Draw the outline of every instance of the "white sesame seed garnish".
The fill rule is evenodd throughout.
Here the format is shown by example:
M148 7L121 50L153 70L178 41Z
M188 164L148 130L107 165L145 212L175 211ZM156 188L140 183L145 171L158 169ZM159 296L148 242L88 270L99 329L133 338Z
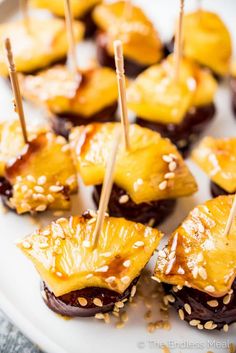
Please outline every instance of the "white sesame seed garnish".
M200 324L200 320L192 320L189 322L190 326L196 326Z
M42 186L36 185L35 187L34 185L34 190L38 193L44 193L44 188Z
M49 236L50 234L50 230L48 229L46 229L42 232L43 236Z
M179 316L182 321L184 320L184 311L181 309L179 309L178 312Z
M211 292L211 293L215 291L215 287L211 285L207 286L206 285L205 289L207 292Z
M120 204L124 204L128 202L129 201L129 197L126 193L125 195L120 196L119 201Z
M64 144L66 145L62 146L61 151L63 152L67 152L70 148L69 144Z
M177 167L177 165L175 161L173 161L169 163L168 167L170 171L171 172L175 171Z
M200 276L203 280L206 280L208 276L207 277L207 273L205 269L206 268L200 267L199 266L198 272Z
M128 284L130 281L130 277L129 276L125 276L121 278L121 282L124 284Z
M88 302L86 298L82 297L78 297L78 299L77 299L80 305L84 307L85 306L89 303Z
M92 218L88 220L87 224L94 224L92 223L96 222L96 218Z
M229 294L228 294L223 298L223 302L226 306L227 305L230 303L231 299L231 295Z
M45 184L47 179L46 176L43 175L39 177L37 181L37 184L40 185L44 185Z
M87 240L84 240L82 243L83 247L88 248L91 246L91 242Z
M93 301L94 305L100 307L104 306L103 305L103 301L102 303L101 299L97 298L94 298Z
M104 266L103 266L95 270L97 271L94 272L107 272L109 268L110 267L106 265Z
M115 306L120 309L121 308L125 307L124 306L124 303L120 301L119 301L115 303Z
M167 185L167 181L165 180L163 181L159 184L159 189L162 191L166 189Z
M192 269L192 274L195 279L197 278L198 274L199 267L198 269L198 267L194 267L193 271Z
M136 293L137 288L136 287L135 285L134 285L131 290L131 295L130 293L131 297L132 299Z
M216 328L218 326L212 322L214 321L208 321L204 324L204 328L208 330L212 330Z
M87 276L86 274L86 279L89 279L93 277L93 274L88 274Z
M22 185L21 190L24 194L25 193L28 191L28 186L26 185Z
M105 282L106 282L110 284L113 283L116 279L116 277L115 276L111 276L107 278L106 277Z
M106 258L111 256L113 254L111 252L108 252L101 254L101 256L106 257Z
M64 187L63 186L53 185L49 187L49 190L52 192L56 192L54 193L62 191Z
M56 200L55 199L51 194L49 194L45 197L47 197L48 202L52 203Z
M166 179L173 179L175 177L175 173L173 172L169 172L165 174L164 177Z
M127 260L123 262L123 266L127 268L130 267L131 263L131 260Z
M142 241L139 241L135 242L133 246L134 248L138 248L144 246L144 242Z
M35 183L36 182L35 178L31 175L27 175L26 178L28 181Z
M56 273L57 278L58 277L62 277L62 273L58 271Z
M23 241L22 246L24 247L22 248L29 249L31 248L31 244L27 241Z
M95 318L100 320L104 319L104 314L102 313L97 313L96 315L95 313Z
M172 162L172 157L169 155L163 155L162 158L166 163L168 163Z
M186 312L190 315L191 315L192 310L190 305L187 303L185 305L184 303L184 308Z
M202 324L198 324L197 327L199 330L203 330L204 326Z
M217 300L210 300L212 301L207 301L207 303L209 306L214 308L218 306L219 304Z
M229 328L228 324L225 324L223 327L224 332L228 332Z
M46 210L47 207L48 206L43 204L38 206L34 209L38 212L41 212Z

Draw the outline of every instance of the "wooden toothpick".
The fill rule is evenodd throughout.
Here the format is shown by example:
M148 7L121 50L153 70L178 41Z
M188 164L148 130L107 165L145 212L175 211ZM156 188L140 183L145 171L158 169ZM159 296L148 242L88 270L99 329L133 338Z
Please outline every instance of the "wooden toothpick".
M20 5L21 11L23 15L23 20L26 28L28 31L30 27L29 23L30 23L29 17L28 0L20 0Z
M179 78L180 62L181 62L182 54L182 26L183 22L184 6L184 0L180 0L180 9L178 22L177 31L175 36L174 55L174 65L175 63L174 72L174 77L176 82L178 82Z
M229 235L233 222L236 216L236 195L235 193L233 202L230 212L226 225L224 232L224 235L225 237Z
M21 96L19 84L16 69L14 62L13 56L10 39L8 37L5 41L6 56L7 56L8 63L9 77L10 75L11 84L14 96L14 98L16 109L17 112L19 117L22 130L22 132L25 143L29 142L28 141L26 126L24 113L22 101L22 96Z
M78 73L77 68L76 45L75 40L75 39L72 13L70 0L64 0L65 14L65 18L67 30L68 42L68 61L72 72L76 77Z
M100 233L103 226L104 219L107 209L110 197L113 181L113 177L115 166L116 158L121 136L120 126L116 128L114 136L114 142L113 147L106 166L106 170L103 184L102 189L99 205L95 229L93 235L92 243L95 248L97 245Z
M123 49L121 40L117 40L113 43L114 47L115 63L116 67L117 79L119 95L119 103L121 114L121 120L123 128L124 140L127 151L130 147L129 134L129 123L127 106L126 91L126 86L124 70L124 66Z

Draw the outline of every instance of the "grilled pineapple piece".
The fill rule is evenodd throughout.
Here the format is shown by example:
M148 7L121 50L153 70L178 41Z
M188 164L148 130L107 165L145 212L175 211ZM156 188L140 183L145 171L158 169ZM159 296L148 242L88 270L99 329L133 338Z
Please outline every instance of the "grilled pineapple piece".
M231 138L217 139L210 137L205 137L201 142L197 148L192 152L192 157L196 164L209 176L211 180L229 193L234 193L236 190L236 138Z
M51 1L45 0L31 0L30 3L35 7L49 10L51 12L57 16L63 17L64 15L64 0L55 0ZM70 3L71 3L71 7L72 13L75 18L80 18L82 17L96 5L100 3L102 1L100 0L86 0L88 1L80 0L71 0Z
M118 39L122 40L123 44L124 56L143 65L150 65L160 61L163 55L162 46L158 35L153 25L146 16L141 9L133 5L128 5L126 1L117 1L113 3L105 3L97 6L94 11L93 14L94 21L101 30L106 32L108 37L107 50L112 57L114 54L113 44L114 40ZM132 6L131 10L127 6ZM140 55L140 53L145 53L145 55Z
M223 236L233 201L233 196L220 196L216 198L208 201L192 210L189 215L182 224L171 236L167 246L159 252L154 277L156 280L180 286L186 285L207 293L215 297L221 297L228 293L235 278L236 274L236 219L234 220L229 236Z
M126 190L128 194L135 203L149 202L161 199L170 199L193 194L197 189L196 182L176 148L169 140L161 137L160 134L134 124L130 126L130 143L131 147L129 151L125 150L123 144L119 149L116 162L116 167L114 177L114 182L120 187ZM102 184L104 177L105 167L114 138L115 128L118 123L108 123L104 124L93 124L81 127L74 128L70 136L71 147L76 167L78 172L86 185L93 185Z
M103 227L95 250L91 245L91 241L95 227L96 221L96 214L91 217L75 216L68 219L62 218L52 223L44 229L37 231L19 243L19 247L24 253L33 263L43 279L47 284L56 296L58 296L87 287L99 287L111 289L116 291L122 293L139 274L149 260L158 245L162 235L158 230L120 218L105 217Z
M200 64L208 67L217 74L222 76L228 74L230 66L230 60L232 53L232 46L229 32L225 25L217 14L207 11L202 10L184 15L183 29L184 55L196 61Z
M0 42L3 42L7 36L11 39L13 50L16 67L19 72L28 73L41 69L49 65L62 59L66 56L68 47L65 26L65 24L63 20L51 18L47 19L30 18L30 30L28 31L25 25L24 21L19 21L3 24L0 27ZM0 76L8 76L8 71L3 50L3 45L0 48ZM74 25L76 42L82 39L84 32L83 23L77 22Z
M192 61L187 59L182 59L180 66L180 78L177 84L174 78L174 65L173 56L171 55L159 65L152 66L139 75L135 81L129 86L127 93L128 105L130 109L134 111L136 115L145 119L166 124L170 123L177 124L182 122L189 109L194 106L200 106L212 103L217 87L216 81L210 73L200 67Z
M1 176L5 177L12 186L12 196L8 202L9 206L17 211L19 214L31 211L43 211L48 208L53 209L68 209L70 206L70 199L69 195L77 190L77 179L68 144L61 136L57 137L50 132L46 132L42 130L32 133L28 133L29 139L29 143L25 145L22 138L22 134L20 126L18 122L7 123L2 130L0 149L0 156Z
M69 71L67 67L62 65L59 65L41 72L37 75L24 77L21 81L22 90L24 97L37 103L44 103L51 112L57 114L62 113L79 114L86 118L100 111L106 107L110 106L116 102L118 97L116 75L112 69L106 68L96 68L82 72L82 83L79 84L75 79L73 74Z

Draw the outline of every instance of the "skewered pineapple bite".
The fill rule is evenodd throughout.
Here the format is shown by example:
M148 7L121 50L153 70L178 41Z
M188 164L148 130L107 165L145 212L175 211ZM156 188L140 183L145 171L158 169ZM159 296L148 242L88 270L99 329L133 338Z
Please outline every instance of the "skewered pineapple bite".
M193 141L195 141L206 125L213 117L215 113L214 97L217 87L217 83L211 74L204 69L200 68L197 64L190 60L185 58L181 60L179 72L180 76L178 82L174 79L174 62L172 54L160 64L152 66L139 75L136 79L130 86L127 91L128 106L136 115L138 124L160 132L164 136L170 138L172 142L176 144L179 149L184 155L188 153L190 147Z
M128 1L117 1L113 3L105 3L97 6L93 13L94 20L100 30L96 38L97 44L97 54L98 60L101 65L108 66L115 68L114 61L114 53L113 44L114 40L119 39L121 40L123 44L125 68L127 76L135 76L149 66L160 61L163 55L163 49L158 35L153 25L140 8L135 6ZM140 53L144 53L144 55L140 55Z
M0 24L0 42L4 41L6 37L10 38L12 45L17 72L27 73L31 73L47 67L54 63L62 61L66 58L68 48L67 39L65 28L65 23L63 20L51 18L47 19L31 18L29 20L29 29L25 24L24 20ZM5 60L3 45L0 48L0 76L8 76L8 69ZM76 41L78 42L82 39L84 32L84 26L79 22L74 23L75 37Z
M171 213L174 207L176 198L193 194L198 189L194 178L175 147L168 139L162 138L159 134L148 129L143 128L137 125L131 125L129 130L130 150L126 150L123 145L120 146L116 161L116 167L114 177L114 183L108 207L109 211L112 216L122 216L128 219L146 224L155 225L163 221L165 217ZM72 152L77 170L81 177L85 185L96 185L93 196L96 203L98 205L105 171L106 162L114 139L115 129L118 123L106 123L104 124L93 124L81 127L74 128L70 135L70 140Z
M128 221L123 218L113 218L106 215L96 248L93 248L91 241L95 228L97 213L90 211L81 216L75 216L68 219L60 218L45 228L37 231L17 244L27 257L32 261L44 282L42 294L46 304L55 312L68 316L91 316L113 310L115 306L119 308L123 306L125 301L134 293L135 285L142 270L158 245L162 235L158 230Z
M193 209L188 216L177 230L173 232L166 247L159 251L155 272L153 279L162 282L167 283L166 289L167 293L171 295L173 305L178 311L181 319L187 321L190 325L198 328L211 330L224 328L236 321L236 283L235 279L236 273L236 220L234 220L230 233L226 237L224 233L226 225L233 202L233 196L219 196Z
M236 192L236 138L221 138L205 137L201 142L197 148L193 151L192 156L194 161L209 177L211 181L211 191L213 196L217 196L227 194L231 194Z
M85 36L87 37L93 34L96 28L92 18L91 13L93 9L97 4L101 3L101 0L70 0L71 8L73 17L83 22L85 26ZM55 0L51 1L45 0L31 0L31 5L38 8L47 9L55 15L60 17L64 17L64 0Z
M218 78L229 74L232 51L232 46L230 34L226 26L220 17L215 13L201 9L199 10L185 15L183 19L183 52L185 56L210 69ZM171 46L171 52L173 49L173 40Z
M19 215L28 212L40 212L49 209L70 209L70 194L77 191L77 179L75 170L70 153L69 147L64 138L44 129L31 129L27 127L29 141L26 145L23 139L20 125L18 121L1 123L0 132L0 193L6 205L10 208L15 210Z
M50 120L54 131L57 133L67 137L68 133L72 126L83 125L96 121L105 121L114 120L114 115L117 108L117 102L118 96L116 76L115 72L109 68L94 67L94 68L78 72L78 81L67 67L62 65L61 64L41 72L37 75L24 77L21 81L21 86L24 97L36 103L45 105L51 116Z

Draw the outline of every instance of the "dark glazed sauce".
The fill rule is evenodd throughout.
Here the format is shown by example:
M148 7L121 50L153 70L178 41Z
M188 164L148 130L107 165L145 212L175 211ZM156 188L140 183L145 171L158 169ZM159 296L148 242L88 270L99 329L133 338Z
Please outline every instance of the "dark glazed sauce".
M129 198L128 202L121 204L119 201L120 197L127 194L126 191L114 184L112 190L108 207L109 212L110 216L119 217L123 217L127 219L135 222L139 222L144 224L148 224L151 219L152 221L152 226L155 226L159 224L164 221L164 219L172 213L176 204L176 200L171 199L169 200L160 200L147 203L136 204ZM93 199L97 207L100 199L102 185L94 186Z
M222 195L226 195L235 194L233 193L229 193L225 190L219 186L215 183L211 181L210 182L210 188L212 196L215 197Z

